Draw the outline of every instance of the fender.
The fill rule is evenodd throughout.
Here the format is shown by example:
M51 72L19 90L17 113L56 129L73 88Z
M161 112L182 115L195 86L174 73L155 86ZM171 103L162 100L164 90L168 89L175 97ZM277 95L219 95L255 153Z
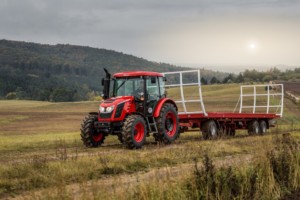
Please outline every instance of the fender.
M154 111L153 117L158 117L160 113L161 108L162 108L165 103L170 103L174 105L176 109L177 112L178 110L176 103L171 99L169 98L163 98L161 99L160 99L155 108Z

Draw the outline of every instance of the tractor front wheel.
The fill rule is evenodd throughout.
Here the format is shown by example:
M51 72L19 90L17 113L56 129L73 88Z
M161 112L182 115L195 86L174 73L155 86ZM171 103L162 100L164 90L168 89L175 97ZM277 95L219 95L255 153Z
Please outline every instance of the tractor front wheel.
M161 109L159 117L156 120L158 131L158 133L154 133L154 137L156 141L166 143L164 144L169 144L175 141L179 136L179 124L177 112L173 104L166 103Z
M103 142L105 138L105 134L103 133L98 132L95 127L94 124L97 120L97 115L96 115L91 114L84 118L82 125L81 123L81 139L86 147L96 147L100 146Z
M146 136L146 124L144 119L139 115L131 115L126 118L124 124L122 128L122 137L123 143L127 148L132 149L136 149L140 148L144 145Z

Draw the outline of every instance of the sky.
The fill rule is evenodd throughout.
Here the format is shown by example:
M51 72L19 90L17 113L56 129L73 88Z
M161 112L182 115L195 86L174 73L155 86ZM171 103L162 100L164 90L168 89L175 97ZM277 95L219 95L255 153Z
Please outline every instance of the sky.
M38 0L0 0L0 39L15 40L48 44L70 44L109 49L144 58L151 61L168 63L181 66L196 67L203 67L215 70L234 72L239 72L249 68L255 68L259 70L265 70L271 67L286 68L300 67L300 0L294 0L169 0Z

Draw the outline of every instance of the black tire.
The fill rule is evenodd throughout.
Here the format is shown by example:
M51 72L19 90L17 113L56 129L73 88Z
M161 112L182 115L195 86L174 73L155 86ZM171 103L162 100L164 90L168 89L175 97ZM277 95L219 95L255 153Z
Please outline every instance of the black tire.
M144 145L146 137L146 127L145 120L139 115L130 115L125 119L124 124L122 128L122 137L123 143L127 148L132 149L136 149L140 148Z
M259 121L260 134L262 135L266 134L267 130L267 125L266 121L262 120Z
M203 124L202 129L202 133L203 137L205 140L210 139L216 139L218 136L218 129L216 124L214 120L210 120L208 121L207 121Z
M122 134L118 134L118 139L122 145L124 143Z
M96 122L98 117L97 116L96 114L88 114L90 115L86 116L81 125L81 139L86 147L97 147L101 145L104 141L105 139L105 135L104 133L100 133L95 129L94 122Z
M231 137L235 136L235 134L236 130L234 128L230 127L226 127L226 134L227 136L231 136Z
M257 120L252 120L254 121L250 121L248 125L248 134L251 135L259 134L260 133L260 129L259 124Z
M176 109L173 104L167 103L166 102L161 109L160 114L156 119L157 129L158 129L158 133L154 133L153 135L156 141L161 143L161 142L165 144L170 144L174 142L179 136L179 124L178 115Z

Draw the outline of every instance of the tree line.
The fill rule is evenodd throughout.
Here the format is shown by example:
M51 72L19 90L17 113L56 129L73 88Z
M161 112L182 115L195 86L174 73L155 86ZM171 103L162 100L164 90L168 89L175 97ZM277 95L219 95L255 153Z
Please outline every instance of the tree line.
M176 71L183 70L184 68L162 63L151 62L141 58L109 50L92 48L88 47L71 45L44 45L33 43L4 40L0 40L0 99L24 99L48 101L71 101L90 100L99 97L102 90L101 79L104 75L103 68L107 68L112 74L121 71L143 70L150 71Z
M238 74L233 74L231 73L221 80L215 77L208 79L204 77L201 78L201 83L205 85L210 84L218 84L237 83L241 83L262 82L266 82L278 80L289 81L299 81L300 79L300 68L289 69L284 71L279 70L279 69L275 67L265 71L258 71L254 69L250 70L245 70L245 71Z
M112 74L121 71L131 71L138 70L164 72L173 71L181 71L190 69L164 63L150 62L145 59L109 50L71 45L44 45L33 43L4 40L0 40L0 99L25 99L57 102L62 101L72 101L91 100L99 97L102 90L101 79L104 75L103 68L107 68ZM237 83L248 82L265 82L278 79L287 80L300 79L300 68L283 72L276 68L273 68L266 72L261 72L254 70L246 70L242 73L238 74L231 74L204 69L201 70L202 78L201 80L202 84Z

